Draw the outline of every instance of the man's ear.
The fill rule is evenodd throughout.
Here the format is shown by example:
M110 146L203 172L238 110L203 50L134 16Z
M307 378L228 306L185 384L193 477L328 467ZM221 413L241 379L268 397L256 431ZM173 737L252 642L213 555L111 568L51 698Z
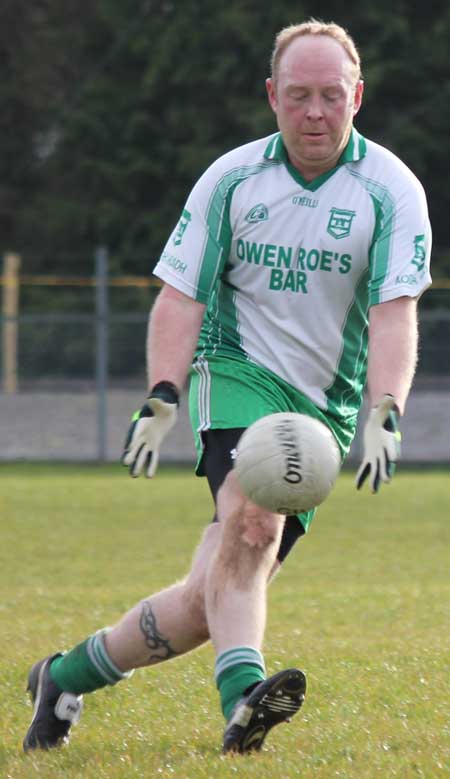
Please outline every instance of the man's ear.
M364 89L364 80L359 80L356 86L355 92L354 103L354 107L353 114L356 115L361 107Z
M272 78L266 78L266 88L268 97L268 101L275 114L277 111L277 102L276 91L274 83Z

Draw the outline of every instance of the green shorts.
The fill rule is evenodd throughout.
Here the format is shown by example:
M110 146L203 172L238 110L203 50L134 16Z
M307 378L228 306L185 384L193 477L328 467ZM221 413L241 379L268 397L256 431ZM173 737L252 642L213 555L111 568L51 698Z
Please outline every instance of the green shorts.
M283 411L302 413L318 419L330 428L335 437L343 459L347 454L354 435L354 427L343 424L313 404L308 398L282 379L266 369L248 361L218 357L209 357L196 359L192 368L189 398L190 415L198 458L197 465L197 473L201 475L201 461L203 453L202 431L213 429L246 428L258 419L266 415ZM298 515L306 531L314 515L314 510Z

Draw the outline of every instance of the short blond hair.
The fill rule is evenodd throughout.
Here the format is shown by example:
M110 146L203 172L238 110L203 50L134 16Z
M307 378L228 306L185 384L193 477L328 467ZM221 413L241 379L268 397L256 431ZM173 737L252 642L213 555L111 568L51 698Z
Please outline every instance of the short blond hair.
M274 82L276 82L278 74L280 58L292 41L302 36L312 35L313 36L328 36L339 42L348 55L354 67L356 82L361 78L361 63L359 54L353 39L345 29L339 25L333 22L327 23L311 18L307 21L299 24L295 24L285 27L278 33L276 37L271 59L271 76Z

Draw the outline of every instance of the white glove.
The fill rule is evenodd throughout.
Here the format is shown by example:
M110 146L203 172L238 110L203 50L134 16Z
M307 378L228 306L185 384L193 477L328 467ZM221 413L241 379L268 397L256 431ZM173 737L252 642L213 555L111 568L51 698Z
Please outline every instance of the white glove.
M154 477L159 459L159 451L163 440L176 421L179 402L179 396L176 387L170 382L163 381L154 386L144 406L133 415L131 424L124 447L123 454L121 460L124 465L130 467L130 473L131 477L138 477L145 469L147 478Z
M369 477L369 482L372 492L377 493L381 482L389 482L394 474L396 462L400 455L400 449L401 435L398 429L399 412L392 395L385 394L379 404L371 409L364 430L364 452L363 459L356 476L356 489L360 489L367 477Z

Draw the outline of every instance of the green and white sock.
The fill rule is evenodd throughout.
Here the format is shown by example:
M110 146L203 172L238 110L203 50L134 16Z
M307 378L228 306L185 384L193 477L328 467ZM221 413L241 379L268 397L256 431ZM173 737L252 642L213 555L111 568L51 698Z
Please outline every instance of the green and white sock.
M55 683L64 691L71 692L78 695L96 690L108 685L113 685L122 680L131 676L133 671L123 673L116 667L107 654L104 642L104 638L109 629L107 628L99 631L64 654L53 661L50 667L50 675Z
M218 655L215 665L215 674L216 682L220 695L223 715L228 720L235 705L247 689L266 679L264 659L260 651L250 647L236 647Z

